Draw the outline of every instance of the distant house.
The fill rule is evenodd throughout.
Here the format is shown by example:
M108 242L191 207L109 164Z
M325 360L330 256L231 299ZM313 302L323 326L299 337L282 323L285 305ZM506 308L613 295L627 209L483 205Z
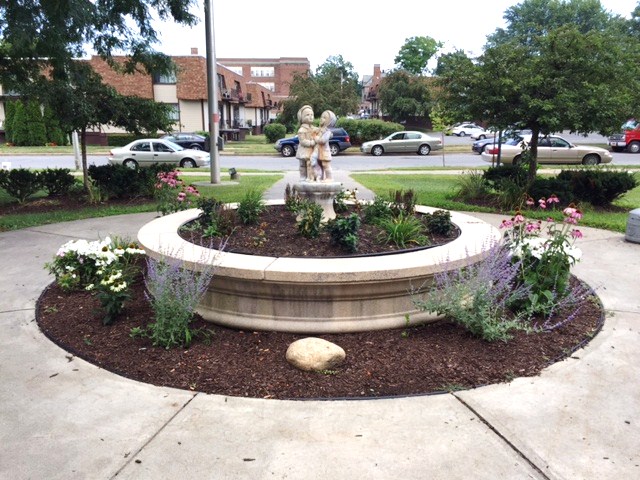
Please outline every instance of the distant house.
M139 72L125 75L116 72L97 55L86 60L101 77L106 84L110 85L123 95L132 95L172 105L175 124L174 131L209 131L206 59L197 55L172 57L177 67L176 75L151 75ZM228 139L235 139L251 130L255 133L262 133L262 127L274 119L279 104L273 98L274 94L272 90L246 78L218 63L216 70L217 74L218 109L220 116L220 132ZM0 85L0 125L4 124L4 103L19 97L12 92L3 91ZM104 126L99 130L104 133L122 133L122 130L108 126ZM115 60L124 62L124 56Z
M104 82L114 87L119 93L147 98L174 106L175 131L196 131L209 129L208 114L208 100L206 68L206 58L198 56L177 56L172 58L177 67L176 75L149 75L142 73L122 76L109 67L100 57L94 56L89 61L94 70L102 76ZM239 129L251 128L258 133L275 115L276 103L272 98L272 91L254 82L248 80L218 63L216 71L217 75L218 108L220 116L220 129L222 133L232 133ZM118 131L110 128L104 131L113 132Z
M384 78L385 74L381 69L379 64L374 64L373 75L364 75L362 82L363 87L362 92L361 115L366 115L366 118L374 117L378 117L382 118L382 112L380 111L379 100L379 88L382 78Z

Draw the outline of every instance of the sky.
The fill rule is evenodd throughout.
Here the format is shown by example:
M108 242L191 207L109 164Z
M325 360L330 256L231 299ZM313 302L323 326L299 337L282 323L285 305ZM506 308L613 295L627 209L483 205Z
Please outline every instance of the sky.
M404 0L394 4L384 3L382 8L369 1L355 0L344 0L340 2L305 2L282 0L267 2L263 0L219 1L213 0L213 9L216 58L259 58L304 57L309 60L313 72L331 56L342 55L344 60L351 63L360 78L373 73L374 64L379 64L383 71L395 68L394 59L407 39L416 36L429 36L445 44L440 53L461 49L471 56L480 55L488 35L504 25L503 14L507 8L518 3L513 0L459 0L431 1ZM206 46L203 0L197 0L199 5L191 10L202 19L193 29L166 22L158 25L162 43L156 49L170 55L190 55L192 47L197 47L201 56L205 56ZM603 7L610 12L628 17L640 0L600 0Z

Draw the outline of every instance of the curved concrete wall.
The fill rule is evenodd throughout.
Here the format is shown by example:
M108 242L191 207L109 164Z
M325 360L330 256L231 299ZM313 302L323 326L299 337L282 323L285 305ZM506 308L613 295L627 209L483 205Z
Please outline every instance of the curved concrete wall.
M231 327L252 330L284 331L306 333L324 333L373 330L405 327L407 314L411 324L423 323L436 319L435 315L415 310L410 292L432 281L434 274L472 263L482 258L489 246L500 238L499 230L472 216L451 212L452 221L461 228L461 236L446 245L423 250L378 256L343 258L277 258L220 252L186 242L177 233L180 226L197 217L200 210L193 209L158 218L143 227L138 234L139 241L149 256L157 259L167 256L184 261L187 268L199 270L205 265L216 265L215 275L197 311L209 321ZM420 206L416 209L421 212L434 212L433 208ZM269 204L281 204L283 201L273 201Z

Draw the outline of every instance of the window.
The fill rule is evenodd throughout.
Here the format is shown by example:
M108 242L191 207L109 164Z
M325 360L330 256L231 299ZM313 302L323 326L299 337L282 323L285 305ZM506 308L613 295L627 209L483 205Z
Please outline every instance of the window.
M137 144L136 144L131 147L131 151L151 152L151 147L150 142L141 142Z
M275 91L275 84L271 82L258 82L259 84L260 85L269 90L273 92Z
M156 84L175 84L176 82L176 77L175 72L171 72L173 73L161 74L154 74L153 77L153 83Z
M180 114L179 105L177 104L169 104L171 108L171 110L169 113L169 119L177 123L180 119Z
M251 67L251 76L254 77L274 77L275 75L275 71L274 67L268 67L260 66L258 67Z
M153 142L153 147L154 151L161 152L172 152L173 150L168 146L160 142Z

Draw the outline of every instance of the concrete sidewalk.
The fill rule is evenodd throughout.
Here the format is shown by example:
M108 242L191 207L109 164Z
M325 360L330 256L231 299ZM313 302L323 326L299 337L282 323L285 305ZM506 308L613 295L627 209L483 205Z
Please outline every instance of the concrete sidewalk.
M135 236L139 228L155 216L151 213L85 220L0 233L0 247L2 304L0 308L0 478L5 479L316 479L625 479L640 478L640 301L640 245L625 242L621 234L586 228L580 244L584 255L574 272L596 289L609 313L602 332L584 349L533 378L517 378L510 383L442 395L379 400L329 401L281 401L226 397L152 386L120 377L78 359L57 347L41 334L35 322L34 303L51 279L43 267L67 239L93 239L110 234ZM489 214L472 214L497 225L503 217ZM275 185L269 195L280 199L284 185ZM336 171L336 177L348 187L348 175ZM288 174L281 182L295 182L295 174Z

